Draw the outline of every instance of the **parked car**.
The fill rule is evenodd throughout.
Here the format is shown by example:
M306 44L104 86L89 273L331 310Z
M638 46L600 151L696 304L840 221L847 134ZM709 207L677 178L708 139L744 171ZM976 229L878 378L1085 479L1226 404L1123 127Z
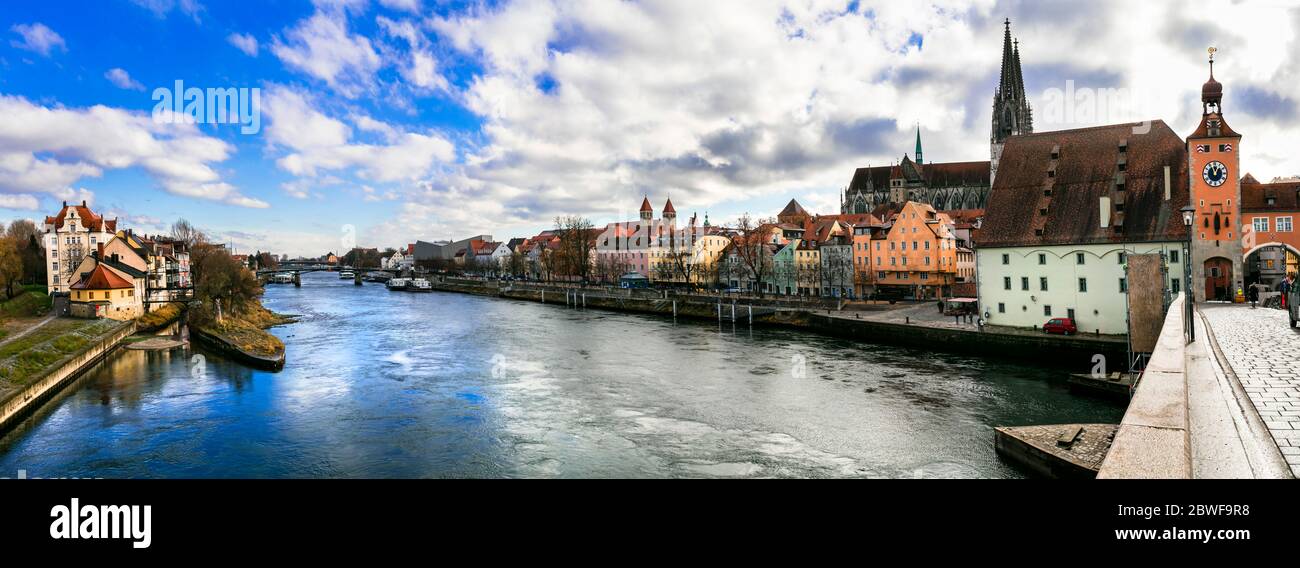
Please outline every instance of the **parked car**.
M1071 335L1077 333L1077 327L1072 318L1053 318L1043 325L1043 330L1045 333L1054 334Z

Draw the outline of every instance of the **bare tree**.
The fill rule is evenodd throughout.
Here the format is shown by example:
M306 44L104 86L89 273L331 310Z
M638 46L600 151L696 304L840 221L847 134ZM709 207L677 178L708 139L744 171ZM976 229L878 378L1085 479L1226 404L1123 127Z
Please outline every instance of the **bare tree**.
M762 224L755 222L746 212L738 221L733 242L736 255L753 287L757 289L760 297L764 294L762 283L770 274L773 267L771 258L767 253L766 233Z
M595 238L593 224L589 219L579 216L568 216L555 219L556 229L561 235L557 266L564 275L575 277L579 280L584 282L590 279L592 268L591 256L592 242Z
M185 243L187 250L192 250L196 245L208 242L207 236L182 217L172 224L171 229L173 239Z

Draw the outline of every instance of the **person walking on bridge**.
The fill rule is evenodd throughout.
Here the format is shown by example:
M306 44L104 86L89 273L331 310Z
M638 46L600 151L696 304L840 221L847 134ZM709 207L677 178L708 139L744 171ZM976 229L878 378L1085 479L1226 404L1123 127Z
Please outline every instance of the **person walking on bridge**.
M1279 285L1279 290L1281 294L1281 308L1285 310L1288 309L1288 295L1295 286L1295 273L1289 273L1281 282Z

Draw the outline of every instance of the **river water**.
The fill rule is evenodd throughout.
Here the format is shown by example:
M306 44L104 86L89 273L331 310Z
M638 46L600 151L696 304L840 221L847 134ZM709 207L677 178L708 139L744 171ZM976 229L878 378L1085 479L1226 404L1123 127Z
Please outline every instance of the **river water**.
M796 331L642 316L454 294L389 292L377 283L358 288L332 274L305 275L302 288L270 286L264 301L274 311L302 315L301 322L273 330L288 346L288 363L281 373L254 371L200 349L151 352L119 350L0 442L0 478L24 471L28 477L799 477L1019 477L1024 475L994 455L994 425L1119 421L1123 410L1109 403L1069 394L1060 370L911 349L857 343Z

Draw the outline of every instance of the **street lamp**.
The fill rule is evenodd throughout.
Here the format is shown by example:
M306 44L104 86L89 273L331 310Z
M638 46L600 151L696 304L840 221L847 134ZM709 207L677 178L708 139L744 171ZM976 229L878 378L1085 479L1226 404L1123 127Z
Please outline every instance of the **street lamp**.
M1190 343L1195 340L1193 317L1192 272L1191 242L1196 209L1189 204L1181 209L1184 225L1187 231L1187 239L1184 246L1183 262L1184 266L1184 284L1183 288L1184 298L1184 322L1186 342Z

